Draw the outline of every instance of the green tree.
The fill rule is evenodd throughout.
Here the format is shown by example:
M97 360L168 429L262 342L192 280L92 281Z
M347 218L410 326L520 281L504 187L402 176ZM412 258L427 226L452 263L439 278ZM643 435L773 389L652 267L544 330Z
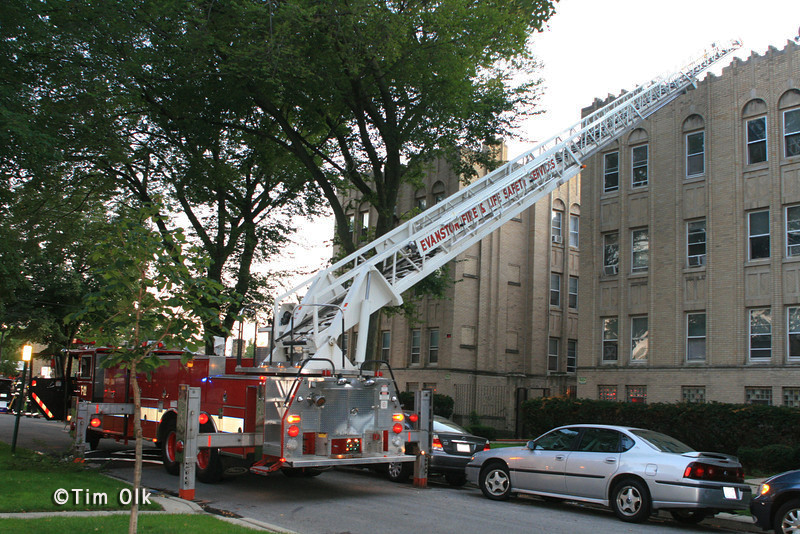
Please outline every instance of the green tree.
M113 234L98 244L91 258L98 263L94 273L102 281L96 291L87 295L83 303L84 307L68 320L79 320L83 326L82 332L105 345L120 348L110 354L102 364L107 367L116 367L130 373L134 404L133 418L136 441L134 479L134 493L141 487L142 446L140 379L164 363L153 353L159 344L191 348L203 345L202 325L218 318L213 307L203 308L199 301L215 303L223 288L215 282L198 275L205 267L196 248L187 247L184 236L178 233L171 234L169 243L165 244L162 233L155 231L152 212L143 211L132 217L115 219ZM138 504L134 502L131 509L129 533L137 532Z

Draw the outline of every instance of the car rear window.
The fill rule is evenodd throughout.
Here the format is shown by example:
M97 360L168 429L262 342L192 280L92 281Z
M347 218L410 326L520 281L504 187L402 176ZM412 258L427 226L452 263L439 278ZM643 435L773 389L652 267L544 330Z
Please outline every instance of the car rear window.
M449 420L435 416L433 424L433 430L437 432L447 432L463 434L469 434L466 430Z
M695 450L678 440L667 435L654 431L638 429L632 429L631 433L641 438L656 449L662 452L681 454Z

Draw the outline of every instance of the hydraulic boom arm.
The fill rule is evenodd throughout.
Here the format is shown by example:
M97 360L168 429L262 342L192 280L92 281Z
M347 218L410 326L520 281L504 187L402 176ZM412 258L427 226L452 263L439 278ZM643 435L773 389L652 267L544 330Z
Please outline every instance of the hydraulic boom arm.
M275 300L275 348L271 357L275 361L288 361L293 347L299 346L316 358L325 358L344 370L354 367L343 355L337 341L341 334L356 325L366 325L372 313L387 305L402 304L402 293L579 173L584 166L584 161L633 128L644 119L685 92L689 86L696 86L698 76L711 66L741 46L737 41L723 46L715 46L685 67L668 77L654 80L622 95L574 125L469 185L303 283ZM367 335L360 335L356 348L355 364L364 361ZM295 303L304 292L300 305Z

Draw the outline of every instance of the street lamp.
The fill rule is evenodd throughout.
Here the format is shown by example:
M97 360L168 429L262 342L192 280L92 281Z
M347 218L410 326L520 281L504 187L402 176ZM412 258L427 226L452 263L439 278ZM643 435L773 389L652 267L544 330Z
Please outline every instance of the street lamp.
M26 344L23 348L22 352L23 370L21 380L21 392L16 401L16 416L11 448L11 453L15 454L16 443L17 439L20 417L21 411L23 410L25 403L25 389L27 368L28 364L31 360L32 352L32 345Z

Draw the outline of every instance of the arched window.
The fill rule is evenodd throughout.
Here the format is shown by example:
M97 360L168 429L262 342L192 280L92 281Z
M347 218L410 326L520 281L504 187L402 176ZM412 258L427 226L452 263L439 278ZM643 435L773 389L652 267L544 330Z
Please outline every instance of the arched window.
M694 114L686 118L683 124L682 130L684 133L686 153L686 178L693 178L705 174L705 121L700 115Z
M424 188L419 188L415 193L415 205L420 211L424 211L427 207L427 197L426 192Z
M433 185L432 189L433 203L437 204L446 197L446 191L444 183L442 181L438 181Z
M779 100L779 109L781 109L784 152L784 157L791 157L800 156L800 90L794 89L790 89L781 96Z
M646 187L649 182L648 169L649 165L648 134L643 128L637 128L628 136L628 144L631 145L631 186L634 188Z
M767 145L767 106L765 101L761 99L753 99L744 106L742 114L745 124L746 161L747 165L766 162L768 158Z

